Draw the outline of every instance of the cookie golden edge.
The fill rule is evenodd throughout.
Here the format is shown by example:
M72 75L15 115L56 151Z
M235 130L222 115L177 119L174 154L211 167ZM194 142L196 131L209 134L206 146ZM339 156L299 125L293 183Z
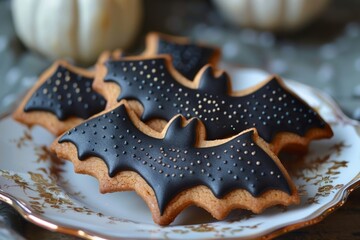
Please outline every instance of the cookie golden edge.
M195 42L197 43L192 42L189 38L180 36L175 36L157 32L150 32L146 34L145 44L146 46L143 52L138 55L141 56L150 56L163 55L158 53L158 43L160 39L177 44L182 45L186 45L192 43L200 47L209 48L213 49L213 54L209 59L208 63L214 66L217 66L220 60L221 56L221 52L220 48L200 42ZM110 52L112 53L109 56L110 51L104 51L105 55L103 54L99 56L97 63L103 63L110 58L116 60L122 57L123 53L121 49L116 49Z
M52 144L50 148L58 157L72 162L74 166L74 171L77 173L90 175L98 179L100 192L105 193L134 190L145 202L151 211L154 222L160 225L167 225L171 223L181 211L191 205L195 205L204 209L217 219L222 221L233 209L246 209L256 213L260 213L271 206L278 205L289 206L300 202L299 196L296 188L289 175L275 154L268 148L266 143L257 134L256 130L252 129L246 131L254 130L254 140L274 161L284 175L291 190L291 195L278 190L270 190L262 194L258 197L254 197L247 191L242 189L234 190L221 199L216 198L209 188L203 185L194 187L186 190L180 193L167 204L163 214L161 214L158 205L154 191L140 175L132 171L124 171L117 173L113 178L109 177L107 168L103 160L97 157L90 157L82 161L78 160L78 154L76 146L69 142L59 143L57 138ZM166 126L162 132L157 132L142 122L131 108L125 101L121 101L115 108L120 104L124 104L133 123L139 130L148 135L159 139L164 138L167 129L171 122ZM202 147L206 147L215 146L231 140L238 135L226 139L209 141L205 140L205 129L203 125L199 123L197 146ZM106 110L92 117L96 117L108 111Z
M159 39L162 39L166 41L181 45L191 44L192 43L200 47L210 48L214 51L211 57L210 58L208 63L214 66L217 66L220 60L221 56L221 52L220 48L200 42L195 43L192 41L187 37L175 36L157 32L149 32L146 36L146 48L142 54L140 55L145 56L152 56L156 55L158 49L158 45Z
M82 122L84 119L76 117L70 117L65 120L59 120L56 115L50 112L44 111L33 111L25 112L24 110L25 106L34 93L43 83L55 73L59 66L63 66L71 71L81 75L88 78L94 78L95 74L93 72L80 68L76 67L72 65L68 62L64 60L57 60L47 69L41 74L37 81L34 85L27 93L16 109L13 113L12 117L17 121L26 125L29 127L33 127L35 125L39 125L49 130L53 135L57 136L61 134L72 127Z
M147 56L136 56L120 58L118 53L110 52L104 52L101 56L99 61L96 65L96 72L93 84L94 89L105 97L107 101L106 110L117 104L117 98L121 92L120 86L112 82L105 82L104 79L107 74L107 69L105 65L106 60L110 59L115 60L137 60L156 59L161 58L165 59L166 66L169 71L179 83L189 88L196 89L198 88L202 74L210 67L213 66L211 64L205 65L198 73L193 81L188 80L175 69L172 64L171 56L167 55ZM313 140L329 138L333 137L333 132L329 124L327 122L324 128L313 128L307 131L304 136L302 136L288 132L279 132L270 143L270 148L277 156L282 150L290 152L306 153L309 143ZM228 93L230 96L240 97L251 93L259 89L274 79L287 91L293 96L307 105L309 105L295 93L287 87L283 80L278 75L272 75L263 81L249 88L239 91L232 91ZM152 119L145 123L155 130L162 131L168 122L162 119ZM134 99L128 102L139 117L144 111L142 104ZM227 73L222 70L213 69L215 76ZM232 89L230 81L228 89ZM316 111L316 110L310 106L308 107Z

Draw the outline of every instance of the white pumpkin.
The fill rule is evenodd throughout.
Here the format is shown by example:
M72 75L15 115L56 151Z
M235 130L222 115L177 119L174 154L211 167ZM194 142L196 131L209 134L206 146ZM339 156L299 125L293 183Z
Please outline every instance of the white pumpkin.
M13 18L16 31L19 37L27 47L37 51L44 55L53 59L61 57L70 57L79 62L86 63L91 63L95 61L100 53L106 49L125 48L131 44L139 29L142 17L142 0L12 0L12 6Z
M213 0L216 5L227 19L234 24L244 27L250 27L264 30L277 31L289 31L296 30L302 27L319 15L329 2L329 0Z

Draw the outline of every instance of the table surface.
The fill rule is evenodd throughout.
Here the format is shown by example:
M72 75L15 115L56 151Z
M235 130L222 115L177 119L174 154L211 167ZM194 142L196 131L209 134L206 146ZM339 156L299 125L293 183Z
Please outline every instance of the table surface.
M298 33L292 34L276 34L248 29L241 29L230 26L223 22L211 3L205 0L185 1L152 0L151 4L145 0L145 16L142 36L149 30L189 36L195 40L207 42L222 47L223 60L249 67L256 67L319 88L333 96L345 112L351 117L360 119L360 83L358 79L360 75L360 16L359 12L360 2L354 0L334 1L317 22ZM16 38L12 24L8 1L0 1L0 71L2 88L0 88L0 112L7 111L20 95L36 81L36 76L51 63L47 60L26 50ZM277 239L360 239L360 190L352 192L346 204L318 224L297 230L284 235ZM0 204L0 229L5 226L12 226L27 239L79 239L75 237L52 232L45 230L16 217L16 213L10 207ZM138 52L144 44L140 36L136 47L130 52ZM21 239L16 237L13 233L13 239Z

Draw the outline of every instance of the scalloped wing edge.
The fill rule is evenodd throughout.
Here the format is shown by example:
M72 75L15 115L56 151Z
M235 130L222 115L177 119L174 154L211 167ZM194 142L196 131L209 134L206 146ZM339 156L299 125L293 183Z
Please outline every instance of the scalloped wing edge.
M280 204L286 206L299 203L299 197L295 186L279 159L267 147L267 143L258 136L256 129L249 129L230 138L221 140L214 145L222 144L238 136L247 132L252 131L255 143L261 148L273 159L280 170L284 175L291 190L291 195L278 190L270 190L262 194L258 197L254 197L247 191L243 189L233 190L221 199L216 198L210 189L202 185L188 189L180 193L168 203L163 212L160 210L154 190L150 187L142 177L135 172L125 171L118 172L113 178L109 177L107 167L103 160L97 157L90 157L83 161L78 160L78 150L74 144L70 142L58 143L61 136L55 140L51 146L51 150L59 157L69 160L74 163L75 172L90 175L98 179L100 186L100 191L103 193L132 190L136 191L144 200L152 212L154 221L158 224L163 225L169 225L182 210L191 205L195 205L204 209L217 219L222 220L232 210L238 208L250 210L255 213L259 213L268 207ZM203 142L211 142L215 143L215 141L208 141L204 140L202 132L204 129L203 125L197 124L198 120L194 119L187 121L180 115L176 115L168 124L162 133L155 132L143 133L158 138L162 138L166 137L167 128L180 124L182 129L191 128L198 125L200 139L197 145L201 146ZM118 105L124 105L132 122L137 122L136 127L140 129L143 127L151 129L144 124L140 122L136 114L131 110L126 101L122 101ZM104 111L93 117L95 117L109 111ZM204 202L202 199L208 199Z
M76 146L71 143L67 143L59 144L55 143L50 147L59 157L69 160L74 164L74 169L76 173L91 175L99 181L99 188L101 193L107 193L133 190L143 199L150 209L154 222L160 225L168 225L175 219L177 215L190 205L194 205L204 209L218 220L223 220L233 209L244 209L249 210L255 213L261 213L267 208L277 205L287 206L300 203L299 197L296 189L293 187L293 194L289 195L279 190L271 190L264 193L255 199L248 191L242 189L234 190L221 199L216 198L213 194L210 189L204 186L198 186L184 191L179 194L168 203L163 214L160 213L155 194L153 190L140 175L134 172L126 171L122 171L112 178L107 175L107 169L105 163L100 159L96 157L91 157L85 161L81 161L76 158ZM71 157L72 152L75 157ZM205 202L203 199L207 199Z

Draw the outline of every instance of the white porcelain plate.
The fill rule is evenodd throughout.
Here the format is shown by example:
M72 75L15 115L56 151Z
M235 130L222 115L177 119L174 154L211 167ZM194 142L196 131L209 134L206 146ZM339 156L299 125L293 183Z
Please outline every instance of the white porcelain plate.
M319 221L343 204L348 194L360 184L360 127L358 123L345 117L331 99L316 90L298 83L287 81L288 85L311 105L319 110L320 114L330 123L334 131L334 137L329 140L314 141L311 145L309 153L301 160L286 160L289 156L282 158L286 162L293 162L286 165L301 194L301 205L286 208L274 207L259 215L254 215L246 211L234 211L225 221L215 221L204 211L195 207L187 208L169 227L161 227L153 223L148 209L142 200L133 192L115 193L103 195L98 192L98 182L90 176L74 174L72 163L58 160L49 153L47 149L54 137L45 130L39 127L31 129L13 121L9 115L0 119L0 199L10 204L29 221L48 229L91 239L111 238L136 239L157 239L161 238L182 239L244 239L264 237L269 238ZM242 88L243 79L252 83L264 79L266 74L257 70L231 70L234 80L233 87L238 90Z

